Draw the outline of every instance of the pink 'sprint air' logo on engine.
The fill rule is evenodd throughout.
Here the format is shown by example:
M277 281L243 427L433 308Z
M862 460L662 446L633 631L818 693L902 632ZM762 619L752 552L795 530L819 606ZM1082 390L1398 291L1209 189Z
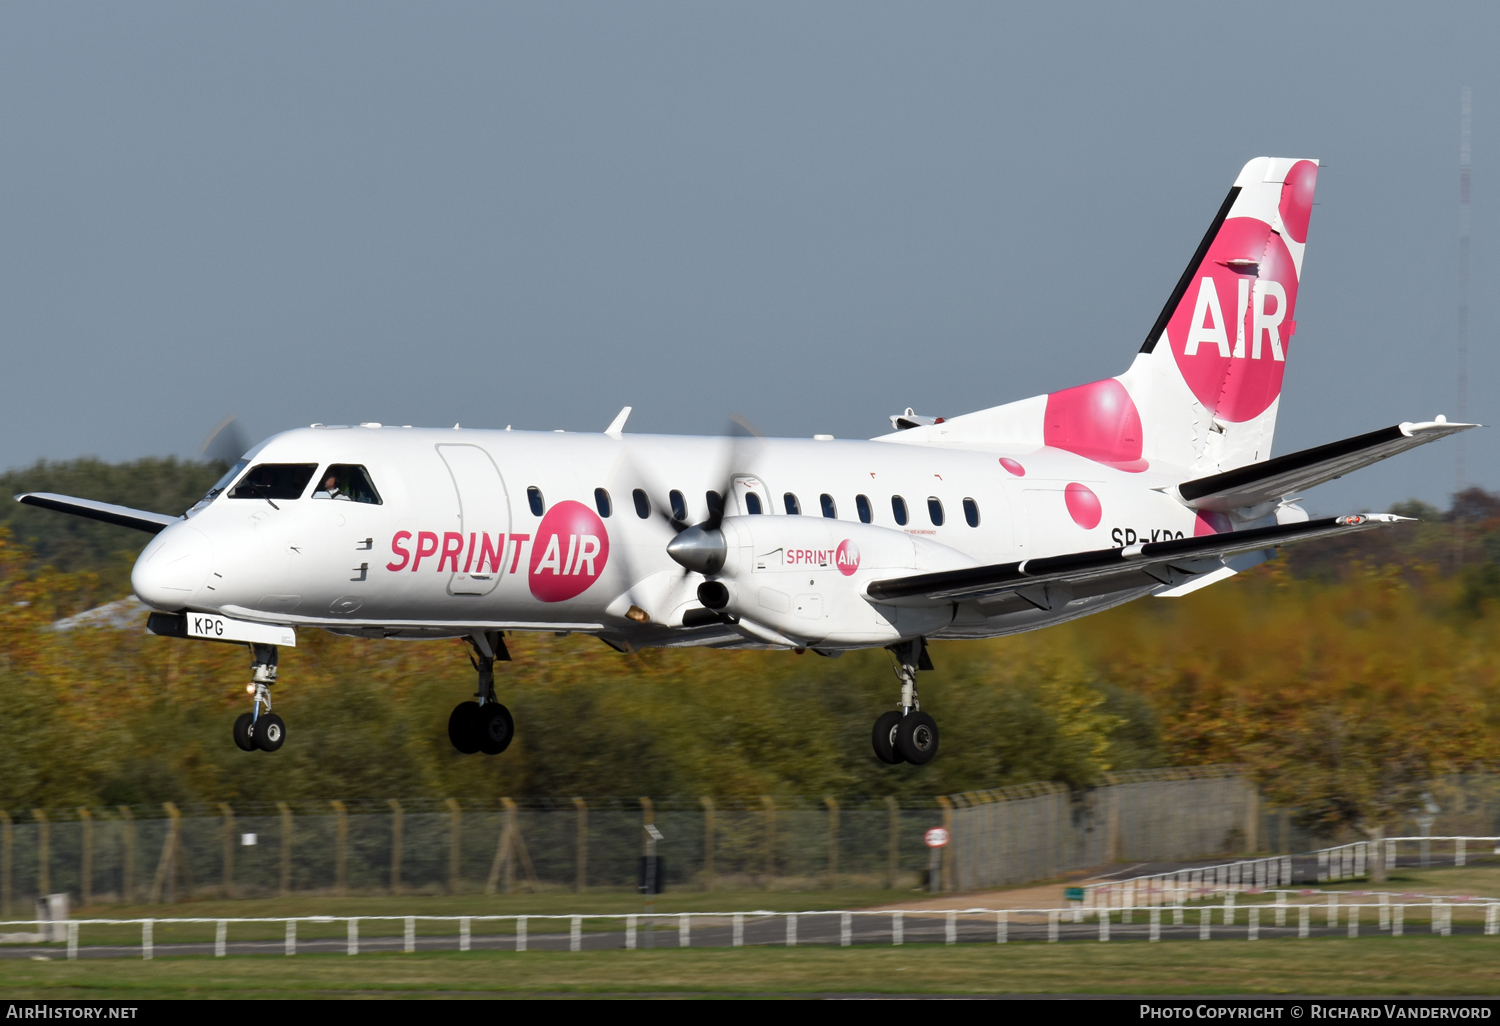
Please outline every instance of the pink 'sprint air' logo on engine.
M1220 420L1242 423L1263 413L1280 394L1288 349L1294 332L1298 279L1292 256L1282 236L1258 218L1240 217L1225 220L1166 327L1170 346L1183 377L1198 400ZM1305 240L1318 167L1302 160L1288 172L1278 205L1282 226L1295 243Z
M593 584L606 567L609 553L609 539L606 529L595 512L579 502L569 500L555 504L543 517L531 549L528 579L531 593L542 602L558 602L574 598Z
M836 565L840 573L845 576L850 576L858 571L860 563L860 553L856 544L850 540L844 539L839 545L836 551Z

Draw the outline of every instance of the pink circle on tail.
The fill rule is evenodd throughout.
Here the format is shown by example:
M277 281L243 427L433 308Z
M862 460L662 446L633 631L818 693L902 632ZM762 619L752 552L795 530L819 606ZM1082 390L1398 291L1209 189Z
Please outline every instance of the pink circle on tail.
M1025 468L1017 461L1007 458L1001 457L999 460L1000 465L1011 474L1018 477L1024 477L1026 473Z
M1092 460L1135 472L1147 469L1141 458L1143 447L1142 419L1129 393L1117 379L1109 378L1049 394L1044 415L1044 440L1046 445L1072 452Z
M1098 497L1091 489L1080 483L1067 484L1065 491L1065 502L1069 513L1075 523L1089 531L1098 526L1102 518L1102 506Z
M1315 189L1318 167L1314 162L1304 160L1296 163L1287 173L1280 198L1279 210L1283 226L1289 236L1298 243L1305 243L1306 239Z
M1279 395L1292 333L1298 287L1297 273L1286 243L1264 221L1245 217L1226 219L1168 324L1167 335L1179 371L1197 399L1218 419L1231 423L1245 422L1264 412ZM1257 304L1262 312L1258 324L1255 314Z

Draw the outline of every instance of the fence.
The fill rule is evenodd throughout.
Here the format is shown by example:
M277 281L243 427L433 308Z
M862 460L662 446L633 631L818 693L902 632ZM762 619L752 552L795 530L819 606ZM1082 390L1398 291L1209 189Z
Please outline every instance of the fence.
M1449 937L1456 931L1500 935L1500 901L1490 898L1302 891L1295 902L1286 891L1248 896L1248 903L1237 905L1231 890L1220 905L1183 903L1059 908L908 910L824 910L804 912L703 912L662 915L614 914L224 918L83 919L61 922L69 960L78 957L83 926L96 937L91 955L126 955L133 946L128 928L139 928L139 957L153 959L158 943L168 944L168 954L208 954L205 927L213 926L212 954L221 958L230 953L229 926L236 928L235 952L298 954L299 947L357 955L363 951L544 949L569 951L676 947L880 943L984 941L1003 944L1013 940L1120 939L1138 938L1156 942L1166 937L1208 939L1226 932L1256 941L1264 934L1306 939L1314 934L1359 937L1363 920L1397 938L1425 917L1430 933ZM158 927L174 931L159 939ZM2 927L37 923L0 923Z
M953 842L945 861L944 886L964 890L1015 884L1118 861L1141 862L1195 860L1232 853L1309 851L1330 840L1299 825L1295 811L1265 807L1253 785L1232 765L1128 772L1116 775L1108 785L1075 793L1058 784L1038 784L951 796ZM1444 778L1431 784L1432 808L1411 814L1410 821L1424 832L1434 827L1474 836L1500 832L1500 774L1470 774ZM1222 873L1222 884L1266 886L1330 878L1280 855L1207 868ZM1333 848L1340 872L1351 876L1356 858L1362 868L1367 842L1357 842ZM1424 854L1436 838L1411 838Z
M952 884L959 890L1008 885L1120 860L1182 859L1257 848L1262 818L1256 790L1233 766L1139 772L1090 791L1074 793L1054 783L956 795L952 820L954 843L950 859Z
M149 819L142 808L34 810L24 819L0 812L0 916L25 907L38 895L65 891L86 907L103 902L170 902L191 897L255 897L301 893L344 894L491 893L527 889L633 888L639 882L646 824L655 825L664 838L656 845L669 886L705 889L916 885L928 861L922 833L942 820L940 804L930 801L828 799L814 801L764 798L755 803L672 799L574 799L564 802L389 802L379 805L333 802L314 809L289 805L201 808L183 813L169 803Z
M791 889L824 886L905 887L923 883L928 860L921 836L930 826L948 825L953 840L942 856L941 888L965 890L1026 882L1117 861L1185 860L1246 851L1306 851L1318 845L1287 810L1267 809L1235 766L1120 773L1108 785L1077 793L1049 782L927 799L659 799L331 802L317 806L263 805L55 810L0 814L0 916L25 908L38 895L67 892L85 907L104 902L170 902L196 896L253 897L299 893L494 893L526 888L631 888L640 880L646 823L657 827L666 884L675 888ZM1423 819L1452 835L1500 833L1500 781L1491 773L1437 781L1432 797L1444 810ZM1269 861L1249 879L1291 879ZM1357 845L1336 856L1338 866L1362 856Z
M1438 866L1458 868L1483 855L1500 856L1500 836L1427 837L1423 836L1354 842L1292 856L1281 855L1182 868L1084 885L1084 896L1077 907L1082 910L1180 904L1209 897L1224 897L1239 893L1256 893L1315 881L1321 883L1366 877L1382 853L1386 872L1403 865L1422 867ZM1434 845L1445 847L1447 851L1434 851Z

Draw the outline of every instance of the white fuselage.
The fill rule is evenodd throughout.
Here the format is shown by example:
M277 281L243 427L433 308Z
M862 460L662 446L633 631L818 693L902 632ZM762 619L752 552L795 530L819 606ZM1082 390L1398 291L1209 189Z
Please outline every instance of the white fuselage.
M317 428L275 435L246 456L250 464L318 464L312 483L296 499L230 498L228 489L150 542L138 562L132 580L140 599L162 610L218 613L241 619L387 637L455 636L482 629L595 632L620 647L668 645L868 647L916 637L983 637L1042 627L1154 591L1152 584L1073 598L1048 609L1014 599L922 609L876 604L863 595L869 581L1205 533L1207 524L1168 492L1192 472L1158 465L1133 474L1053 447L1010 451L866 441L759 439L738 446L723 438L384 427ZM696 592L705 577L685 570L665 553L675 529L659 511L680 491L688 525L708 517L707 491L723 491L731 478L724 525L730 554L722 575L745 622L682 626L685 612L702 609ZM319 476L333 463L363 466L379 493L379 504L313 496ZM632 494L637 488L648 494L652 513L640 518ZM907 522L898 524L892 497L904 499ZM861 523L859 495L868 499L869 524ZM824 515L824 495L832 498L834 518ZM930 499L941 505L941 524L929 509ZM801 515L787 514L789 494Z

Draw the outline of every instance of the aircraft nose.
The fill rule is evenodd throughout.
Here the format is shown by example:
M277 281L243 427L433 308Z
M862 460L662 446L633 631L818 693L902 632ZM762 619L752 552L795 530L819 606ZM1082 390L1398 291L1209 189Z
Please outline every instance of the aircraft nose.
M181 610L206 581L211 570L213 551L209 538L200 531L184 523L164 529L144 550L132 570L131 581L134 592L145 604L166 611Z

